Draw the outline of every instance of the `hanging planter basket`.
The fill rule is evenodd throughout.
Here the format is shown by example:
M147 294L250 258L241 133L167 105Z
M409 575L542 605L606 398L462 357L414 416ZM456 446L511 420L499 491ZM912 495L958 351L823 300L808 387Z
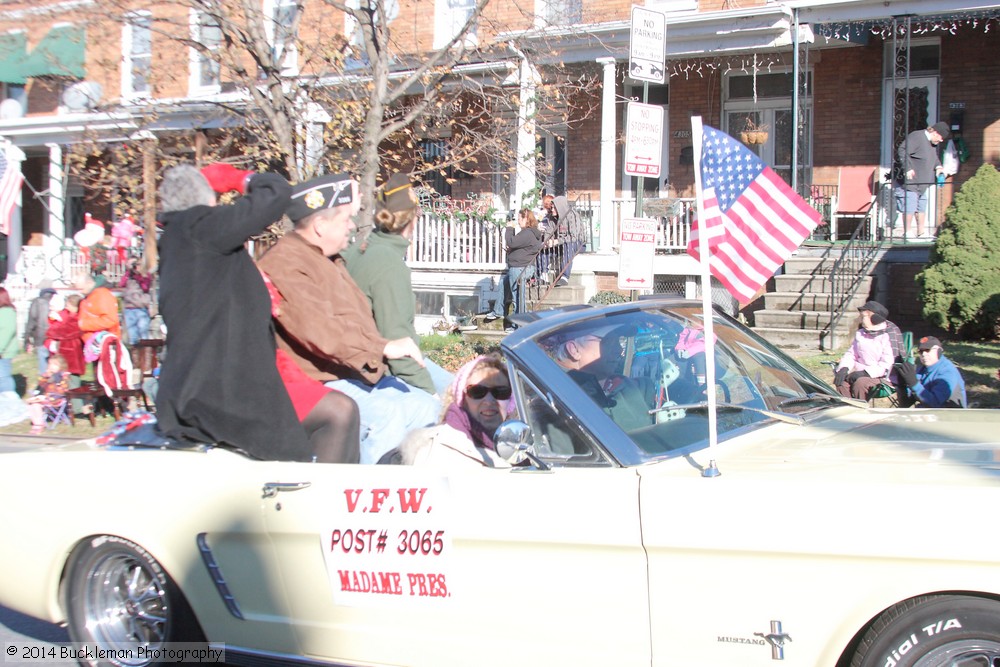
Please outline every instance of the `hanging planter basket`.
M746 129L740 132L740 141L747 145L760 145L767 142L769 135L768 128L756 126L749 122Z

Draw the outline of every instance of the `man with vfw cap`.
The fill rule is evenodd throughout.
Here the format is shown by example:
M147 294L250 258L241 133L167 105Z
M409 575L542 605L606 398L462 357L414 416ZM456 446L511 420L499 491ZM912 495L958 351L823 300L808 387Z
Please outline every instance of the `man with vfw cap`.
M345 175L325 175L295 186L287 213L295 226L262 257L259 264L280 294L276 317L278 347L285 351L306 374L355 399L361 415L361 463L376 463L382 455L397 445L410 430L436 423L440 406L438 399L387 374L387 359L410 358L422 364L424 360L417 344L409 337L387 340L379 333L368 300L348 274L341 253L349 246L355 225L352 219L360 206L357 182Z
M907 361L895 365L897 373L904 384L909 404L916 401L919 407L944 407L967 408L967 401L965 383L957 367L943 355L943 345L937 337L925 336L918 341L919 367Z

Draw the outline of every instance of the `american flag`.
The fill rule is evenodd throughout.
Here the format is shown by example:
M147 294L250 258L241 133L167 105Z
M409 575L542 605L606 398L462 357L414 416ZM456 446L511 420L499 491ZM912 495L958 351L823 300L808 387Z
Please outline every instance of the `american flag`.
M20 162L10 159L8 148L0 145L0 234L9 235L10 231L10 221L14 208L17 204L23 177L20 170Z
M813 231L819 222L821 216L787 185L784 180L748 149L730 136L714 128L704 126L701 165L701 183L703 203L704 227L709 248L709 270L743 304L751 302L767 281ZM699 220L693 229L687 252L700 261L698 241L702 226Z

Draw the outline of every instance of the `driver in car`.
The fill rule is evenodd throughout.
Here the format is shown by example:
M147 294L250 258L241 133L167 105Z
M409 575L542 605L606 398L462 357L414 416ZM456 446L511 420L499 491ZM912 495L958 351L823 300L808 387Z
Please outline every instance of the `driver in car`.
M626 432L652 424L653 419L649 412L652 406L636 380L620 373L620 366L624 352L621 338L629 333L628 327L612 325L596 326L589 322L586 327L580 327L561 332L556 337L556 343L552 352L554 359L597 405Z

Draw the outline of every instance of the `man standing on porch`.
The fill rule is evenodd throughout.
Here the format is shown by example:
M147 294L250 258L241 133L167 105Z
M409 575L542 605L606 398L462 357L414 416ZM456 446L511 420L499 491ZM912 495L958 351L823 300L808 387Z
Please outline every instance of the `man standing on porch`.
M924 130L918 130L910 133L899 147L897 153L897 182L895 194L897 211L903 216L904 238L927 240L934 239L933 229L925 229L928 192L938 174L944 174L936 146L950 137L950 129L946 122L938 122ZM916 236L911 236L913 218L916 218Z

